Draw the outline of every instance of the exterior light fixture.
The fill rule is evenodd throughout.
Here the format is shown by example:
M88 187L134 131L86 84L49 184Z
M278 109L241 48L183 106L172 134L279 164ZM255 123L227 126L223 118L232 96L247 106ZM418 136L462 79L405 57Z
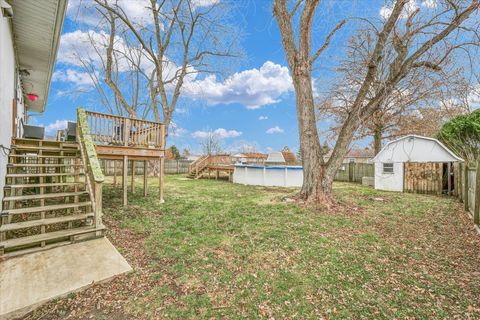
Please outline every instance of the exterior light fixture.
M27 93L26 95L29 101L34 102L38 100L39 96L37 94L31 93Z

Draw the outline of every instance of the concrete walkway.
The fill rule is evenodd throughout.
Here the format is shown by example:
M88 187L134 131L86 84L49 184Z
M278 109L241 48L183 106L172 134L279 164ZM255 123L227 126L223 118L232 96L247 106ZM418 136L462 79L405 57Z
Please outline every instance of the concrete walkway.
M102 238L64 246L13 258L0 262L0 320L21 316L53 298L57 298L99 282L108 280L115 276L133 270L130 266L110 242L107 238Z

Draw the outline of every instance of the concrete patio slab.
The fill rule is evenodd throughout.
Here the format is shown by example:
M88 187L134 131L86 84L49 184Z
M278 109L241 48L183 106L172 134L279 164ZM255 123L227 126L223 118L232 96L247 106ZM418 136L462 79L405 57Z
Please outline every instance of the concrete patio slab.
M64 246L13 258L0 262L0 319L9 319L23 315L49 300L60 297L79 290L95 283L108 280L115 276L133 270L128 263L106 237Z

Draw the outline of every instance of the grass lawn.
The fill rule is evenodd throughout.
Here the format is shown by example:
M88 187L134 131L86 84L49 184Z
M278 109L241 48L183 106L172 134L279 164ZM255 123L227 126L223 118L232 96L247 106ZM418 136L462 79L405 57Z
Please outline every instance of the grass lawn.
M96 285L84 291L50 303L29 315L27 319L150 319L245 318L306 319L372 319L425 319L480 318L480 237L476 234L461 207L453 198L382 192L358 185L338 183L334 186L335 196L343 205L334 212L315 212L281 200L297 190L236 185L224 181L206 180L188 180L181 176L166 176L166 203L159 205L155 179L150 179L150 196L144 198L139 177L135 195L131 195L129 208L121 207L121 190L106 183L104 189L104 219L108 229L107 235L136 270L105 284Z

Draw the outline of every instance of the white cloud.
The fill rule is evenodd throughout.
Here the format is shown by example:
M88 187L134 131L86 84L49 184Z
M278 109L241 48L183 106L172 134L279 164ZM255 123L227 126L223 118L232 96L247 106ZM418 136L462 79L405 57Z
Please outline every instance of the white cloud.
M409 0L403 9L402 14L401 12L400 18L404 19L408 17L408 15L418 9L418 5L416 0ZM393 10L394 4L390 5L392 6L383 6L380 10L380 16L385 20L389 18Z
M428 8L432 8L432 9L437 7L437 0L423 0L422 2L421 0L421 5Z
M205 7L215 5L221 2L219 1L221 0L192 0L192 3L193 7Z
M177 108L179 107L175 108L175 113L180 114L185 114L189 111L185 108Z
M186 83L184 89L184 94L193 99L205 99L210 105L239 103L250 109L255 109L268 104L279 102L281 95L293 90L292 80L289 74L288 68L267 60L260 69L253 69L247 70L233 74L222 82L217 80L216 75L210 75L201 80L194 80Z
M234 130L227 130L223 128L219 128L213 131L196 131L192 133L192 137L197 138L206 138L210 135L212 134L220 138L233 138L242 135L242 132Z
M95 8L96 4L90 0L70 0L67 9L67 16L69 19L78 23L98 27L102 20L101 16ZM134 24L142 25L153 24L153 19L150 8L151 6L149 0L118 0L117 5L125 12L127 16Z
M268 116L259 116L258 120L262 121L263 120L268 120Z
M95 68L100 69L106 59L106 49L109 39L109 34L103 31L97 32L93 30L84 31L80 30L75 31L63 34L61 38L59 51L57 57L57 61L69 65L80 67L84 67L84 63L90 64ZM126 53L135 60L141 56L140 65L147 73L152 71L154 67L153 63L148 59L141 48L128 46L121 37L115 36L114 49L117 52ZM118 68L120 72L128 71L133 69L130 61L121 54L117 54L117 58ZM166 62L166 68L172 63Z
M188 133L188 130L185 129L178 126L175 122L171 122L171 129L169 133L172 137L181 137Z
M266 133L269 134L274 134L283 133L284 131L283 129L278 126L277 126L270 128L266 130Z
M94 83L90 75L86 72L82 72L71 69L63 70L59 70L55 71L52 77L52 81L70 82L79 87L83 89L87 89L95 84Z
M57 120L53 123L51 123L45 127L46 134L51 134L56 133L57 130L62 130L66 128L69 120Z

